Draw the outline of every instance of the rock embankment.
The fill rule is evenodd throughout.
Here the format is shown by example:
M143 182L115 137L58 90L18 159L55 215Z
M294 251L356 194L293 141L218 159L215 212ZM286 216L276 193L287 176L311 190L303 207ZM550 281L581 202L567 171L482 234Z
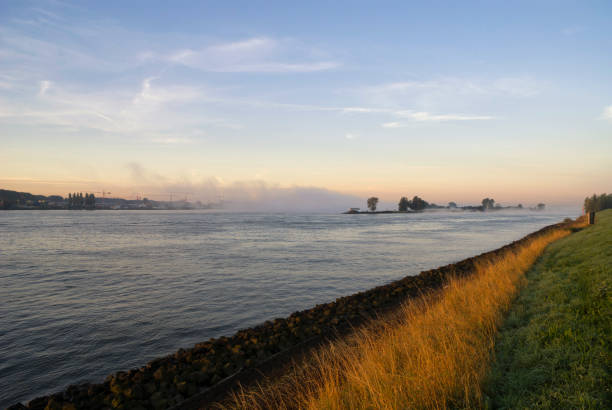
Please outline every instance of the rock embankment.
M319 335L331 334L335 328L343 328L361 323L364 318L399 305L404 300L441 287L451 275L467 276L473 272L475 263L479 260L499 256L520 246L531 239L555 229L568 228L569 222L546 227L506 246L453 264L422 272L416 276L408 276L400 280L362 292L339 298L334 302L318 305L310 309L293 313L288 317L268 321L259 326L239 331L231 337L214 338L198 344L191 348L178 350L175 354L153 360L143 367L108 376L103 383L74 385L59 393L31 400L27 405L18 404L8 409L103 409L107 408L130 409L158 409L172 407L211 388L225 378L242 370L252 368L278 353L296 346Z

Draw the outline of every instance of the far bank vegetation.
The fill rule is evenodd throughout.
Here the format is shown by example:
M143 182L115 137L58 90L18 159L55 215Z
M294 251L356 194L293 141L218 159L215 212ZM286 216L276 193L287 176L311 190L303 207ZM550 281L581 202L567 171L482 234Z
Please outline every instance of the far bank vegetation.
M428 202L417 195L410 199L404 195L399 199L397 211L378 211L383 213L402 212L419 212L428 209L471 210L472 211L488 211L508 209L525 209L521 203L515 206L503 206L492 198L484 198L479 205L472 205L458 206L456 202L452 201L445 206ZM372 196L366 200L368 212L376 212L379 201L378 197ZM528 209L533 210L545 210L545 203L539 203L535 206ZM361 213L358 208L351 208L347 213Z

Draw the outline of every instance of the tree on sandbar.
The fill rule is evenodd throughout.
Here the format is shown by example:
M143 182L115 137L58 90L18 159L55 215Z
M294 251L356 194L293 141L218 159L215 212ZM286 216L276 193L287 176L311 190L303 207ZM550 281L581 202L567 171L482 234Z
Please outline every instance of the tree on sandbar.
M418 211L423 210L429 205L428 202L415 195L411 201L409 201L409 207L413 210L414 210Z
M372 212L376 210L377 204L379 200L379 198L375 197L369 197L367 201L367 206Z
M409 200L406 198L408 197L401 197L401 198L398 205L398 210L401 212L405 212L408 210L409 206Z
M495 206L495 200L491 198L486 198L482 200L482 206L484 210L491 209L493 209Z

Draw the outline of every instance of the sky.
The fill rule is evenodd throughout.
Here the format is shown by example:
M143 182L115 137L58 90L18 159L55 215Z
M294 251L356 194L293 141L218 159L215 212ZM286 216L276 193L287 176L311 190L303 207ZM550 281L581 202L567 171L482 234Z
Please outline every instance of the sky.
M112 192L114 196L166 199L170 196L204 200L250 201L291 208L365 206L365 198L376 195L385 203L396 204L400 197L418 195L431 202L473 204L488 196L503 204L579 204L586 195L612 191L612 1L321 2L81 1L50 0L37 2L4 0L0 4L0 188L61 196L74 191Z

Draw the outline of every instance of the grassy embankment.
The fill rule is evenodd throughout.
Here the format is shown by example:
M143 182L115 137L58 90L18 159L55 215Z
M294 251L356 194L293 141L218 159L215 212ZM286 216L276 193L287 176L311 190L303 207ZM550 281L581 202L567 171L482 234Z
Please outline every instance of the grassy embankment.
M498 408L612 408L611 379L612 362L610 352L612 332L612 210L607 210L596 214L596 224L551 245L543 256L527 274L529 284L513 304L499 334L495 351L496 358L486 390L490 396L492 406Z
M295 366L291 374L236 395L223 406L243 408L307 408L311 409L370 408L404 408L485 407L489 401L482 389L489 370L497 332L505 314L525 281L525 273L549 244L569 234L569 230L559 229L533 239L517 249L508 251L497 257L477 262L475 275L451 279L442 291L409 301L395 314L380 318L357 330L352 337L334 342L317 352L310 361Z

